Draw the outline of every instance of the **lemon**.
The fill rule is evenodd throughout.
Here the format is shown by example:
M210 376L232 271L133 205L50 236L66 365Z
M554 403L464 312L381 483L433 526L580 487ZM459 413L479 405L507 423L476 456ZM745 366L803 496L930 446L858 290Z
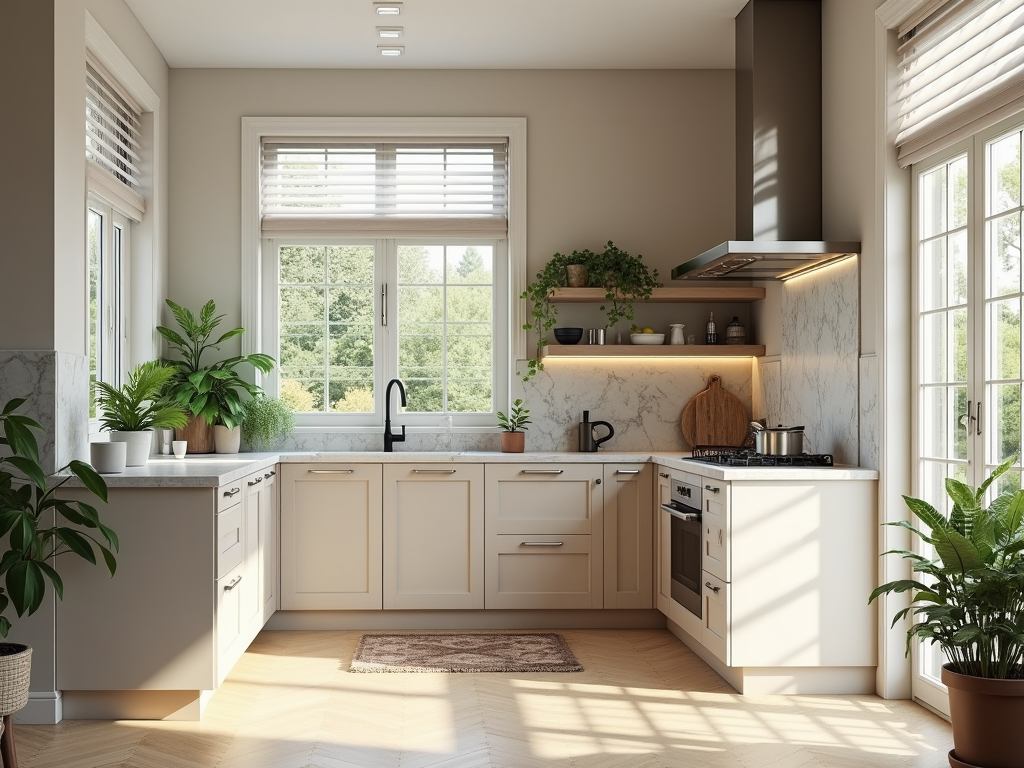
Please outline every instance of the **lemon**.
M654 332L653 328L649 327L645 327L642 329L642 333L648 333L646 334L654 333Z

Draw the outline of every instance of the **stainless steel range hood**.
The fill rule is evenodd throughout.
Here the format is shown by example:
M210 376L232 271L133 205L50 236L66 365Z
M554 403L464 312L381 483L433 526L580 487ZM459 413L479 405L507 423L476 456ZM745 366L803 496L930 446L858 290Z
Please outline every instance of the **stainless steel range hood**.
M672 269L672 279L787 279L860 252L859 242L830 242L822 239L821 81L821 0L751 0L736 17L736 239L719 244Z

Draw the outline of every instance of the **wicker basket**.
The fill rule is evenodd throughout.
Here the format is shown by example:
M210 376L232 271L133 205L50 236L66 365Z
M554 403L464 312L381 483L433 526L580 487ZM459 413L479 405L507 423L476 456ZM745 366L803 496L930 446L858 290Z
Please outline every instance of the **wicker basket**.
M11 643L0 643L0 716L6 716L20 710L27 704L29 695L32 647L26 645Z

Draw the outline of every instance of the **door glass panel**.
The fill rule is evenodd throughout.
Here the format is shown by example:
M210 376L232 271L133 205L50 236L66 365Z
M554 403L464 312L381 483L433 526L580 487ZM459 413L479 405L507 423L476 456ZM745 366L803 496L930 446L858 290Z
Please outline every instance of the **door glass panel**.
M87 215L87 255L89 284L88 289L89 311L88 340L89 391L89 415L91 419L97 417L93 384L102 378L101 346L103 335L101 324L101 309L103 304L102 285L102 273L103 253L106 245L103 241L104 225L104 215L89 208Z
M988 296L995 297L1018 293L1021 289L1021 240L1020 211L1002 215L988 223L987 232L987 247L989 254L989 281Z
M986 207L990 216L1020 206L1020 185L1021 176L1020 157L1020 133L1016 132L1006 137L991 143L989 147L989 166L988 170L989 184L989 192Z
M946 231L946 215L948 208L946 193L946 166L943 165L921 176L920 187L920 236L922 240L927 239Z

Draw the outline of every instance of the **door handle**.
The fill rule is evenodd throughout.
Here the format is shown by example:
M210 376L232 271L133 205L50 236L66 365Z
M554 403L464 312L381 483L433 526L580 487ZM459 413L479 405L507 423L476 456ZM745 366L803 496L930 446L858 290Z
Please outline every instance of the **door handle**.
M238 585L242 579L242 575L239 575L228 584L223 587L224 591L230 591L234 589L234 587Z
M563 542L559 541L553 542L543 542L523 541L520 546L548 547L556 547L563 546Z
M977 403L976 431L977 436L982 434L982 402L979 400Z
M717 594L720 590L722 588L715 586L714 586L709 582L705 582L705 586L710 589Z
M616 474L634 475L639 474L641 470L637 469L631 469L627 470L621 469L617 469Z
M355 471L351 469L309 469L306 473L313 474L351 474Z
M565 471L561 469L524 469L519 471L522 474L561 474Z
M458 471L455 469L413 469L413 474L454 474Z
M232 497L240 492L240 488L236 487L230 490L223 493L223 496L228 497Z

